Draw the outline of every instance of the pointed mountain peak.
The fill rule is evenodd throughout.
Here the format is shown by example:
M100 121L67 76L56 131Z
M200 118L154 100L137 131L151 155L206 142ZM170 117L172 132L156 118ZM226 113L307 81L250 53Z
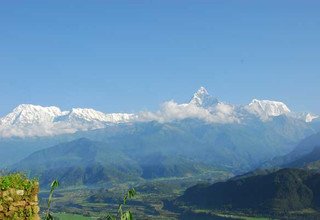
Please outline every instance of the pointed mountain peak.
M205 87L201 86L195 94L196 96L196 94L199 95L203 94L208 95L209 95L209 94Z
M203 107L206 108L217 104L218 102L218 100L210 95L206 89L202 86L198 89L198 90L193 96L193 97L189 103L195 105L199 107Z

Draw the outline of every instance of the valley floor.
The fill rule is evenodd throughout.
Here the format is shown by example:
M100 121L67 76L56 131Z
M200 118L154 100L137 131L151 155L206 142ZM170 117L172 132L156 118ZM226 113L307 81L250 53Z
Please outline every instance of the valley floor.
M109 187L103 188L89 188L81 187L77 188L61 189L57 190L54 194L54 200L52 209L56 216L59 220L70 219L77 219L81 220L94 219L105 216L109 212L115 213L124 193L130 188L133 187L137 190L137 196L128 202L127 208L131 209L136 219L151 219L160 220L164 219L168 220L173 219L179 219L180 213L169 211L163 208L165 201L173 199L182 194L186 188L203 181L215 182L221 180L227 179L230 175L229 173L221 171L217 171L215 172L211 172L204 175L198 176L179 178L166 178L147 181L123 183L121 184L117 183L113 184ZM48 196L48 191L42 191L40 194L40 204L42 209L45 210L46 204L46 199Z

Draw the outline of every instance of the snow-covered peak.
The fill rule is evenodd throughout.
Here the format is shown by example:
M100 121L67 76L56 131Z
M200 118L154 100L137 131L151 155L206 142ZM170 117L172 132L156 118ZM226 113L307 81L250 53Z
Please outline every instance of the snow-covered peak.
M205 108L210 107L217 104L218 102L218 100L210 95L204 87L200 87L198 91L195 93L190 101L190 105L191 104L195 105L199 107L203 107Z
M205 87L201 86L195 94L200 95L204 94L205 95L209 95L209 94Z
M292 114L293 116L294 117L302 120L308 123L312 122L317 119L319 118L319 116L311 113L306 113L306 112L304 113L294 113Z
M12 111L16 113L25 112L42 112L40 111L46 112L53 115L61 114L61 109L55 106L43 107L39 105L27 104L22 104L18 106Z
M305 117L305 121L307 122L311 122L315 119L320 118L318 117L320 116L316 115L310 113L307 113Z
M308 113L298 113L292 112L284 103L276 101L253 99L250 104L243 106L234 105L219 101L208 93L204 87L201 87L193 96L190 102L180 104L173 101L165 102L159 110L155 112L141 112L137 114L117 113L112 113L108 114L89 108L74 108L68 111L62 111L57 107L53 106L47 107L43 107L38 105L24 104L17 107L10 113L0 119L0 137L14 137L46 136L70 133L74 133L78 131L84 131L103 128L113 123L130 123L142 121L153 121L164 122L194 118L202 120L209 123L242 123L253 118L258 118L262 121L266 121L274 117L281 115L307 122L313 122L318 116Z
M66 114L60 117L56 118L56 121L77 121L82 120L80 121L95 122L104 122L115 123L128 122L136 118L134 114L122 113L112 113L108 114L89 108L74 108Z
M68 113L68 117L71 119L82 119L88 121L107 121L107 117L105 113L98 111L95 110L90 108L74 108Z
M15 125L34 124L39 124L48 122L52 122L54 118L62 114L61 110L57 107L53 106L48 107L44 107L37 105L26 104L22 104L18 106L13 110L13 111L4 117L0 119L0 124L3 126Z
M256 115L262 119L262 120L266 120L270 117L274 117L276 116L283 115L287 114L291 112L290 110L283 102L266 100L261 100L253 99L251 103L249 105L245 106L245 108L248 112Z
M46 136L77 132L78 131L89 130L103 128L110 123L116 123L129 122L137 119L137 116L132 114L119 113L105 114L105 113L88 108L74 108L69 111L62 111L57 107L52 106L50 107L43 107L38 105L22 104L17 107L10 113L0 119L0 137L10 137L15 136L19 137L36 136Z

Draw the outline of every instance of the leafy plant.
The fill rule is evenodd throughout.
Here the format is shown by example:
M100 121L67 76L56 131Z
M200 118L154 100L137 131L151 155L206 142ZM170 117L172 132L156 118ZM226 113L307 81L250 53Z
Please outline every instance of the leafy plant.
M121 220L133 220L133 215L131 211L129 210L125 210L124 211L123 206L127 204L127 200L133 198L136 194L136 192L134 188L133 188L129 190L124 197L122 203L119 204L117 213L119 213L116 216L109 213L104 219L109 220L116 220L117 218L117 217Z
M24 173L14 173L3 176L2 176L0 172L0 190L4 191L10 189L8 188L13 188L25 190L27 192L34 188L37 183L37 180L33 179L34 180L29 180Z
M45 220L52 220L54 219L53 216L52 216L50 211L51 205L52 200L54 191L59 185L59 182L56 180L55 180L51 183L51 187L49 196L47 205L47 209L45 217Z

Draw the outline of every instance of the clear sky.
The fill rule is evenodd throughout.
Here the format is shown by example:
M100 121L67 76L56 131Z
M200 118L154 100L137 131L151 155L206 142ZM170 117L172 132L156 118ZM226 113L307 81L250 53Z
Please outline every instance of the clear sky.
M292 110L320 113L320 1L282 1L278 0L254 1L229 0L221 1L171 1L95 1L91 0L61 1L21 1L3 0L0 9L0 114L4 115L21 103L58 106L65 110L75 107L89 107L106 112L136 112L142 110L156 110L163 101L174 99L179 102L187 101L201 85L221 100L236 104L247 104L254 98L285 101Z

